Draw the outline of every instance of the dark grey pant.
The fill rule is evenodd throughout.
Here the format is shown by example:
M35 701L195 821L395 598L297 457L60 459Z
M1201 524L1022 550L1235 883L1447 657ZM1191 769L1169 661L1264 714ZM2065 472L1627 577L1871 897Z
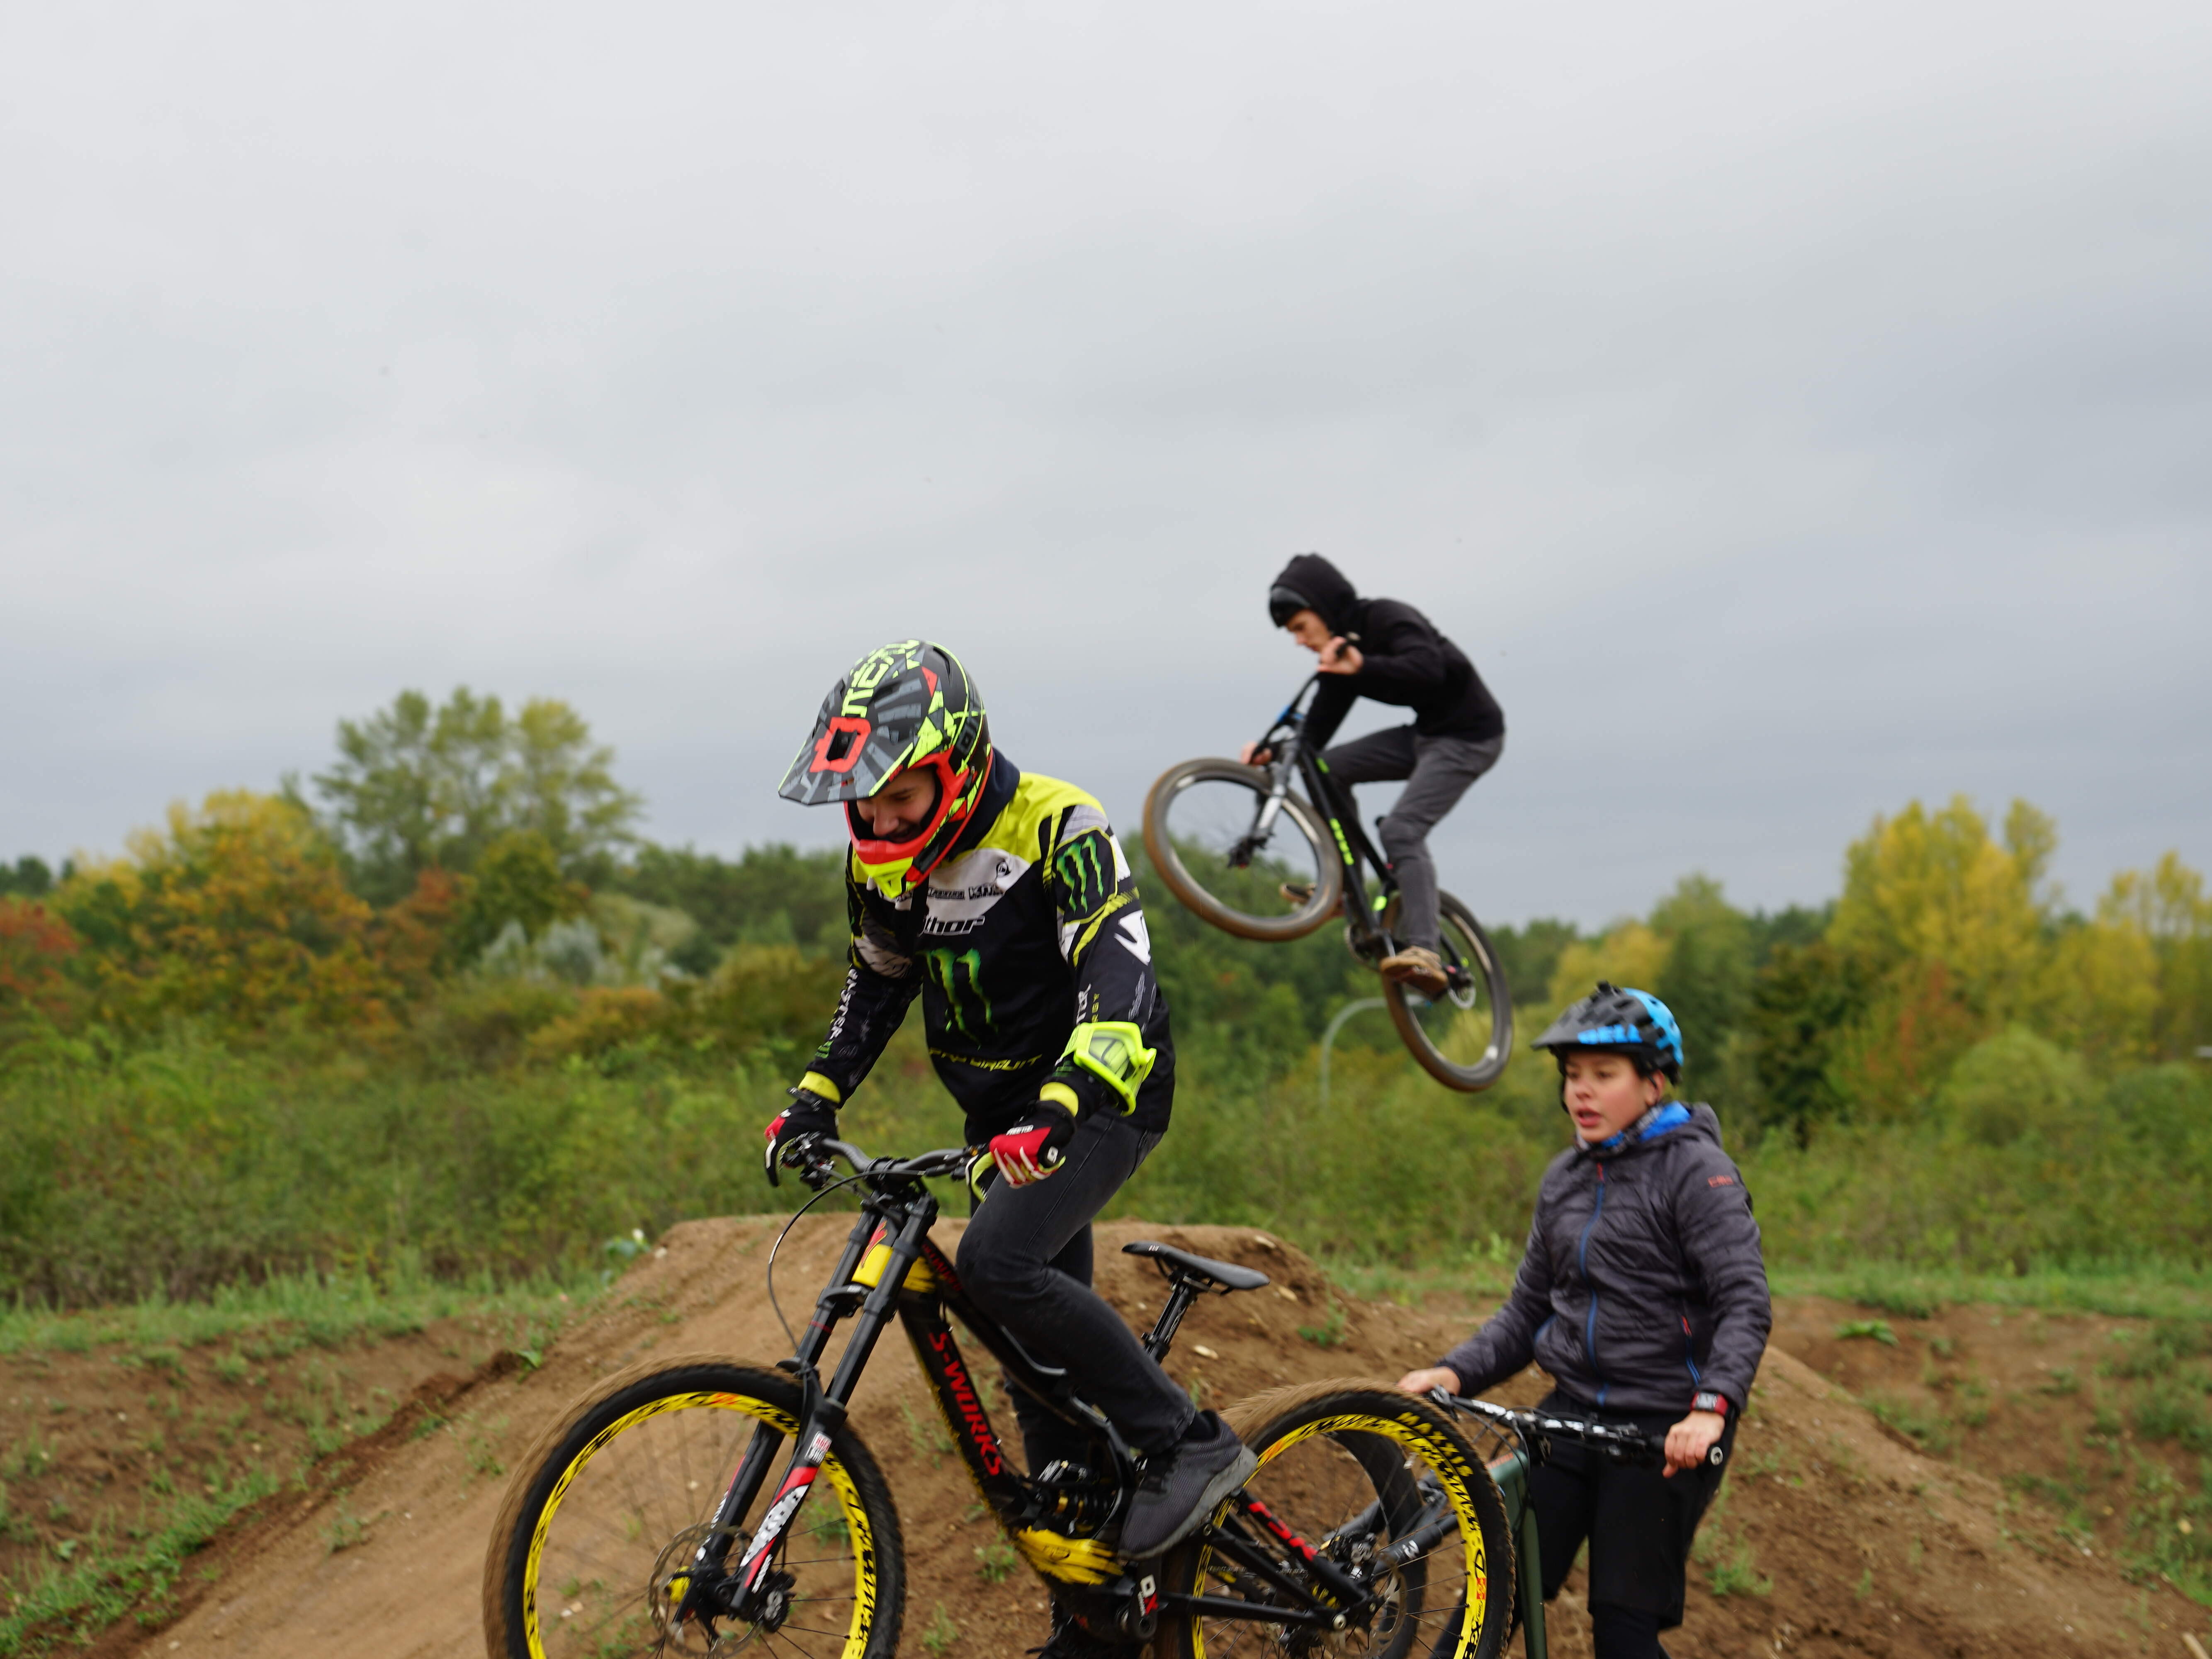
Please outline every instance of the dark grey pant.
M1162 1138L1138 1131L1120 1118L1087 1115L1079 1121L1064 1165L1048 1178L1018 1188L994 1180L969 1222L957 1250L957 1271L977 1304L1004 1324L1032 1358L1066 1370L1078 1395L1103 1411L1132 1447L1150 1452L1176 1444L1195 1414L1191 1400L1149 1356L1122 1317L1092 1290L1092 1220ZM1085 1461L1089 1455L1087 1437L1009 1384L1032 1474L1055 1457Z
M1381 826L1381 850L1390 863L1402 895L1398 934L1401 944L1438 949L1438 884L1425 836L1456 804L1469 786L1494 765L1503 751L1504 735L1480 742L1460 737L1421 735L1409 725L1371 733L1330 748L1323 754L1331 775L1344 785L1406 780L1407 785Z

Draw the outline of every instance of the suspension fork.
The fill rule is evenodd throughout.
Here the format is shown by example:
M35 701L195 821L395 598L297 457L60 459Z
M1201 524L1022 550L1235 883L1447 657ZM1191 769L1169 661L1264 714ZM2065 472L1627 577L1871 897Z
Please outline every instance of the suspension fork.
M835 1280L824 1291L800 1346L801 1378L808 1385L809 1409L802 1421L785 1479L731 1576L739 1581L736 1613L741 1618L766 1582L770 1564L827 1458L833 1435L847 1418L847 1404L883 1333L906 1276L921 1253L922 1243L936 1214L935 1202L926 1200L898 1212L887 1266L860 1305L850 1338L830 1383L817 1391L815 1367L836 1321L836 1304L848 1298L855 1272L874 1234L876 1214L866 1206L849 1238ZM717 1510L715 1538L726 1536L757 1493L777 1437L764 1426L757 1431L740 1470ZM750 1473L750 1489L738 1500Z

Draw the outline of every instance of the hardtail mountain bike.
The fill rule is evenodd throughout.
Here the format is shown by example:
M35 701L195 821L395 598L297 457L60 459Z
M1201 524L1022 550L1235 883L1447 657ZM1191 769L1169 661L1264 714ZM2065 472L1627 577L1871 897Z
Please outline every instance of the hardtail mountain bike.
M1226 758L1197 758L1172 768L1152 785L1143 814L1144 842L1151 862L1176 898L1206 921L1243 939L1287 942L1315 931L1341 912L1351 953L1372 966L1395 951L1400 894L1395 878L1358 823L1348 788L1331 777L1324 757L1301 740L1307 704L1320 677L1311 677L1257 745L1272 755L1263 766ZM1439 895L1440 949L1447 984L1432 996L1406 982L1385 980L1382 994L1393 1023L1417 1062L1447 1087L1473 1093L1499 1078L1510 1056L1514 1027L1510 992L1492 944L1468 907L1447 891Z
M892 1321L904 1329L977 1495L1022 1560L1100 1632L1139 1644L1156 1659L1215 1656L1355 1655L1403 1659L1494 1659L1512 1617L1513 1552L1504 1498L1443 1407L1376 1382L1338 1382L1275 1390L1225 1413L1261 1462L1181 1546L1154 1559L1126 1559L1115 1542L1143 1464L1084 1395L1081 1377L1040 1362L966 1296L953 1264L928 1236L939 1206L925 1181L961 1176L970 1155L959 1148L876 1161L845 1142L819 1141L802 1175L818 1193L856 1188L861 1210L793 1356L771 1366L705 1355L648 1359L600 1382L544 1434L518 1468L495 1527L483 1575L483 1619L492 1659L603 1659L646 1654L887 1659L897 1650L907 1581L901 1527L891 1491L848 1415L854 1390ZM969 1368L952 1319L986 1349L1010 1382L1090 1437L1090 1455L1022 1474L994 1426L987 1384ZM1150 1241L1124 1247L1156 1261L1171 1289L1145 1344L1159 1358L1197 1297L1262 1287L1266 1274ZM835 1330L851 1324L831 1375L821 1372Z
M1528 1474L1560 1440L1577 1443L1616 1462L1655 1466L1663 1462L1663 1444L1632 1425L1607 1425L1454 1396L1439 1388L1428 1397L1448 1413L1474 1418L1486 1431L1476 1438L1485 1449L1485 1462L1503 1497L1517 1547L1518 1579L1515 1605L1526 1659L1548 1659L1541 1560L1536 1520L1528 1499ZM1448 1525L1449 1503L1442 1491L1426 1491L1427 1527ZM1706 1454L1710 1463L1718 1468L1726 1454L1717 1443ZM1416 1523L1410 1536L1423 1536L1423 1523Z

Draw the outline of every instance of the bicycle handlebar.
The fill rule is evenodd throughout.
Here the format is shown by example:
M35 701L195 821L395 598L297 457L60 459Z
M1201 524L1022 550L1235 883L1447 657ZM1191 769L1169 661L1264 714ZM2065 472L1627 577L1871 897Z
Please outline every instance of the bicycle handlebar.
M1633 1425L1617 1426L1498 1406L1481 1400L1455 1396L1439 1386L1428 1397L1449 1412L1463 1411L1510 1429L1524 1439L1571 1440L1592 1447L1613 1461L1626 1463L1656 1463L1664 1460L1664 1445ZM1704 1460L1717 1468L1724 1461L1725 1449L1716 1441Z
M834 1172L836 1160L841 1158L852 1166L855 1174L872 1184L921 1178L949 1178L963 1174L969 1155L966 1147L936 1149L907 1159L875 1158L854 1144L824 1137L799 1150L798 1160L784 1165L797 1171L802 1182L818 1189Z

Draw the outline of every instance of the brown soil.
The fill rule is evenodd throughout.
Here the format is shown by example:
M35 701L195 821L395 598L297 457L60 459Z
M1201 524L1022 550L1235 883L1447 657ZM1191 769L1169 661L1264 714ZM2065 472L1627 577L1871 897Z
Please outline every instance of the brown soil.
M1810 1301L1785 1307L1721 1499L1702 1536L1686 1625L1668 1640L1675 1655L2161 1655L2188 1659L2179 1632L2206 1630L2205 1612L2160 1583L2132 1585L2108 1557L2105 1533L2076 1543L2060 1529L2062 1516L1981 1470L2064 1465L2066 1428L2050 1414L2096 1410L2087 1390L1996 1389L1983 1432L1988 1450L1952 1462L1929 1456L1854 1401L1858 1391L1949 1401L1973 1378L2089 1372L2091 1352L2118 1323L1954 1310L1942 1321L1893 1322L1899 1346L1834 1334L1865 1311ZM562 1405L600 1376L650 1353L710 1351L768 1360L788 1350L763 1295L762 1269L775 1222L750 1218L685 1224L548 1354L540 1370L487 1365L464 1391L441 1383L346 1460L339 1498L326 1477L291 1495L209 1553L221 1575L174 1624L112 1650L276 1659L321 1650L370 1659L456 1659L482 1652L477 1593L484 1544L512 1462ZM1117 1223L1102 1228L1102 1291L1136 1324L1148 1323L1162 1287L1151 1266L1116 1253L1127 1239L1151 1236L1263 1268L1276 1282L1261 1291L1202 1303L1185 1322L1170 1367L1205 1404L1222 1405L1276 1384L1332 1376L1393 1378L1464 1334L1464 1314L1342 1299L1303 1255L1250 1230ZM917 1370L892 1346L881 1354L860 1389L854 1419L896 1492L910 1557L907 1651L941 1607L961 1631L955 1652L1009 1659L1042 1639L1043 1589L1022 1575L990 1585L977 1571L989 1524L965 1518L972 1498L957 1461L908 1424L933 1420ZM777 1275L787 1312L806 1307L843 1241L844 1219L804 1222L782 1249ZM351 1388L404 1399L412 1376L451 1366L434 1333L352 1356ZM235 1423L234 1384L192 1363L174 1391L179 1420L204 1422L209 1436L261 1430L270 1413ZM35 1378L8 1375L9 1398L64 1398L88 1421L110 1379L57 1355ZM1565 1659L1589 1654L1577 1574L1553 1610L1553 1647ZM351 1547L332 1551L341 1515L367 1523ZM1541 1386L1530 1373L1498 1393L1527 1403ZM134 1468L110 1460L108 1488L127 1487ZM1950 1357L1929 1366L1933 1339L1951 1343ZM81 1479L99 1481L88 1449Z

